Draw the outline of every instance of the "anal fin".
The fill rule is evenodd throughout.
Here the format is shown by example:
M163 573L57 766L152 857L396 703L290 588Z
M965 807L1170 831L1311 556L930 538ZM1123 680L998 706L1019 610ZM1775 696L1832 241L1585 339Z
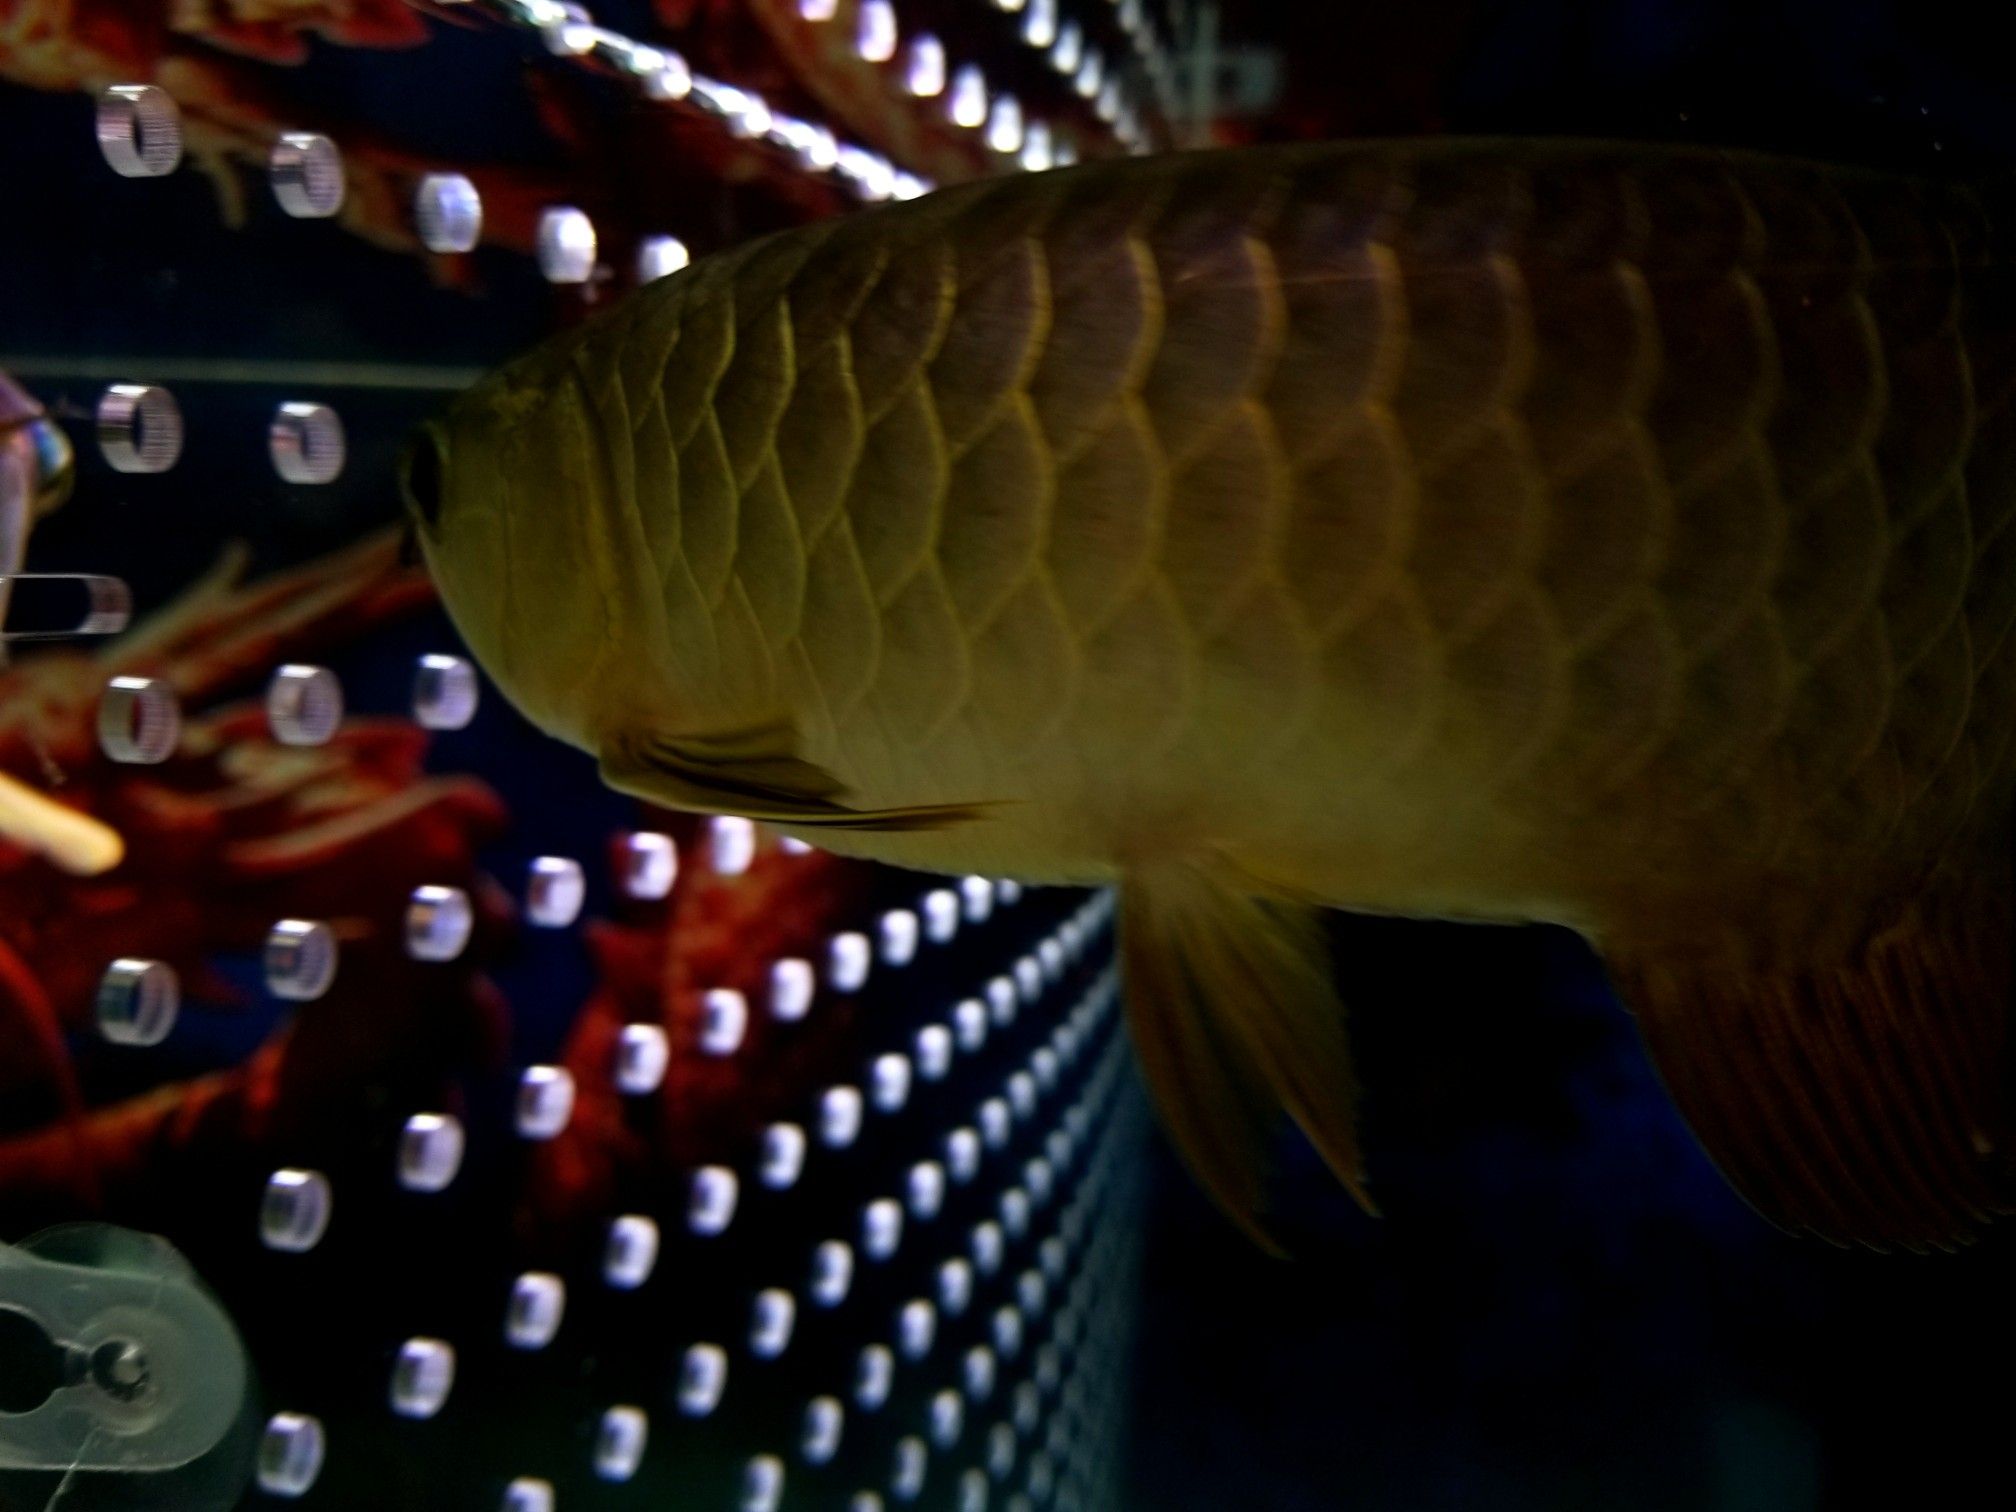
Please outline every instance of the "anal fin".
M1264 1246L1279 1251L1263 1220L1269 1145L1282 1111L1291 1116L1337 1175L1369 1211L1355 1126L1356 1090L1342 1004L1335 991L1320 914L1313 908L1254 897L1199 866L1167 865L1125 876L1121 891L1121 949L1128 1020L1139 1057L1171 1139L1217 1203Z
M1605 951L1619 994L1636 1013L1657 1069L1698 1139L1732 1183L1764 1216L1788 1230L1880 1249L1949 1249L1967 1242L1993 1218L2014 1210L2008 1032L2016 963L2007 886L1943 887L1908 907L1844 957L1822 965L1763 967L1710 956L1636 955L1623 942L1606 942Z

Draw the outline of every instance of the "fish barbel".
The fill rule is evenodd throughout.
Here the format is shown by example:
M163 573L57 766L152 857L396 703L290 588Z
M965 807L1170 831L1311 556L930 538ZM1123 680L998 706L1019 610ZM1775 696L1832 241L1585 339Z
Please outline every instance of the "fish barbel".
M540 726L597 755L609 784L665 805L763 818L834 850L922 868L1118 886L1128 1022L1168 1127L1214 1196L1260 1231L1269 1129L1284 1109L1362 1196L1351 1064L1319 909L1568 924L1594 941L1696 1135L1745 1196L1784 1227L1881 1247L1951 1247L2010 1207L2011 786L2016 774L2016 420L2015 219L1997 192L1713 151L1502 140L1272 147L1109 163L980 183L752 242L650 286L466 394L408 455L404 487L447 609L504 692Z

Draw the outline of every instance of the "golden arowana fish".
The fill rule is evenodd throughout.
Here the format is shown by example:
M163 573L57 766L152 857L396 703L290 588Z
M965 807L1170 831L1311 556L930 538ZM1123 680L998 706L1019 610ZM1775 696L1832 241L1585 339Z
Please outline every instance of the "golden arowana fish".
M2016 311L2009 218L1979 192L1714 152L1505 141L1276 148L1121 162L976 184L754 242L649 287L467 394L408 459L406 486L425 552L458 627L509 697L545 729L596 754L611 785L666 805L758 816L839 851L911 866L1118 886L1129 1023L1168 1125L1217 1198L1251 1220L1271 1121L1283 1107L1357 1188L1352 1072L1317 909L1565 923L1596 942L1692 1127L1742 1192L1784 1226L1884 1246L1949 1246L2010 1207L2011 814L2016 732Z

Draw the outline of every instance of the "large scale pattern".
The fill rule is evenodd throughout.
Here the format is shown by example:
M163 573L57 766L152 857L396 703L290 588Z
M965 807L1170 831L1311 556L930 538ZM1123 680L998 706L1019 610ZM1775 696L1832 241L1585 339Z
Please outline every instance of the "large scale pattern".
M986 829L987 867L1084 876L1142 840L1218 845L1258 874L1341 903L1568 917L1658 900L1692 861L1733 859L1754 884L1889 855L1871 885L1903 885L1971 824L2005 810L2013 704L2005 642L2016 604L2009 521L2016 483L2006 231L1982 196L1826 169L1696 153L1507 144L1287 149L1123 165L979 185L761 242L645 293L636 312L588 331L574 360L635 441L621 467L662 572L674 643L723 711L782 700L805 746L867 805L1029 798ZM935 839L883 836L877 854L929 863Z

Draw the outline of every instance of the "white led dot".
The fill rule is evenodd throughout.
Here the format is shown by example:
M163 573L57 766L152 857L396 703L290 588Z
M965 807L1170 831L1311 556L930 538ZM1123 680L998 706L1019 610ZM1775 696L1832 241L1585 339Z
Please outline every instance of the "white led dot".
M726 1354L718 1345L697 1343L687 1348L682 1358L677 1387L677 1401L682 1412L691 1417L709 1416L719 1405L727 1384L728 1362Z
M334 982L338 964L338 947L333 931L319 921L289 919L277 922L268 933L263 953L263 973L267 989L274 997L289 1001L311 1001L322 997Z
M776 1512L782 1501L785 1485L785 1471L782 1462L773 1455L757 1455L748 1461L743 1479L740 1512Z
M1054 984L1063 974L1066 963L1063 943L1057 935L1052 935L1039 942L1036 952L1046 983Z
M1031 1073L1038 1089L1044 1093L1055 1088L1060 1072L1059 1057L1053 1049L1046 1046L1033 1051L1030 1063Z
M1016 1285L1017 1301L1025 1315L1040 1318L1049 1300L1047 1284L1038 1270L1024 1270L1017 1278Z
M966 1260L954 1257L941 1263L937 1272L937 1293L940 1308L949 1316L962 1316L971 1302L974 1284L972 1267Z
M1013 1420L1018 1432L1026 1435L1032 1433L1040 1421L1040 1395L1033 1381L1023 1381L1016 1387L1013 1400Z
M648 1440L648 1416L635 1406L612 1406L603 1413L598 1423L593 1452L593 1464L596 1475L605 1481L626 1482L632 1479L641 1466Z
M977 999L968 999L960 1002L953 1010L952 1025L956 1044L963 1053L975 1053L985 1045L989 1027L989 1015L986 1006Z
M258 1444L256 1476L260 1488L270 1495L292 1499L305 1495L312 1488L321 1471L325 1453L325 1434L320 1420L310 1415L285 1412L270 1417Z
M990 1496L989 1482L984 1471L974 1466L963 1473L958 1484L958 1498L954 1512L987 1512Z
M597 253L597 237L594 225L585 213L574 207L556 207L545 210L539 220L536 237L536 256L541 273L550 283L573 285L586 283L593 274Z
M784 958L773 963L770 969L768 1002L770 1015L779 1021L795 1022L804 1018L809 1011L815 993L815 977L810 963L797 958Z
M1102 53L1095 47L1087 52L1073 80L1073 87L1080 96L1089 100L1099 92L1104 76L1104 67Z
M428 250L446 255L470 252L480 241L483 214L481 198L474 184L461 174L437 173L424 176L415 192L414 215L419 238Z
M1005 1254L1005 1240L1000 1226L991 1220L976 1224L972 1232L970 1250L975 1268L981 1275L990 1277L998 1272Z
M1027 1233L1030 1216L1030 1198L1020 1187L1010 1187L1001 1194L999 1208L1002 1225L1009 1237L1019 1240Z
M918 1031L914 1041L915 1053L914 1057L916 1074L928 1082L942 1081L950 1071L954 1054L954 1043L951 1031L942 1025L928 1025Z
M455 1370L455 1353L452 1346L440 1339L419 1337L408 1340L401 1348L395 1360L389 1394L392 1410L398 1415L415 1419L426 1419L435 1416L445 1404L453 1385Z
M1068 1258L1066 1245L1061 1238L1054 1235L1045 1239L1039 1249L1039 1260L1045 1272L1053 1282L1062 1281Z
M327 743L335 734L343 718L344 702L340 683L328 668L301 664L287 664L277 669L269 682L266 694L266 714L270 731L277 741L294 746L317 746Z
M617 883L621 892L629 898L647 901L663 900L671 893L678 877L678 858L675 844L670 836L657 832L643 831L624 834L617 846Z
M987 1467L989 1474L998 1480L1005 1479L1012 1470L1018 1447L1014 1429L1005 1422L994 1426L989 1433L987 1451Z
M735 876L746 872L754 860L756 845L755 827L749 819L735 816L716 816L709 823L709 850L712 869L720 876Z
M300 1253L313 1249L326 1233L333 1206L333 1193L327 1178L317 1171L289 1168L274 1172L267 1182L260 1210L260 1234L266 1247L286 1253Z
M561 1066L535 1065L526 1068L521 1074L515 1104L515 1125L518 1133L526 1139L542 1141L552 1139L564 1131L571 1119L575 1101L576 1088L571 1072Z
M936 1337L937 1314L932 1302L922 1299L913 1299L902 1306L898 1312L896 1337L898 1347L905 1359L916 1361L928 1354Z
M94 425L102 456L117 471L134 474L159 473L171 469L180 458L184 437L184 424L179 406L170 390L155 386L118 383L107 388L98 401Z
M1024 1001L1033 1003L1040 998L1045 984L1042 969L1037 958L1031 955L1024 955L1016 960L1013 969L1013 978L1017 989Z
M996 1358L993 1351L985 1345L977 1345L969 1349L962 1363L962 1380L966 1394L976 1405L991 1396L997 1379Z
M580 864L571 858L544 856L533 859L528 869L525 908L528 923L541 928L566 928L577 920L585 902L586 890L585 878Z
M977 1117L981 1138L988 1149L997 1150L1004 1148L1009 1140L1012 1127L1012 1117L1007 1103L999 1098L989 1098L979 1106Z
M962 1126L948 1132L945 1138L945 1161L948 1174L955 1183L963 1185L971 1182L978 1173L982 1157L982 1144L978 1130Z
M341 419L335 410L320 403L286 402L277 407L268 429L269 455L276 472L286 482L298 485L323 485L333 482L342 472L347 456L347 442Z
M986 141L990 148L1001 154L1014 154L1021 148L1023 140L1023 119L1020 104L1013 95L1003 94L996 97L990 107L986 123Z
M819 23L831 20L837 12L838 0L799 0L799 12L802 18L809 22Z
M474 913L468 894L459 888L424 884L410 895L405 917L405 941L407 954L418 961L445 962L460 956L472 937Z
M752 1354L763 1359L775 1359L785 1352L791 1340L796 1318L796 1303L790 1292L776 1287L758 1293L753 1302L749 1344Z
M1068 76L1072 75L1080 65L1083 55L1083 33L1077 22L1070 22L1063 26L1050 53L1051 66L1059 73Z
M982 923L991 915L994 901L994 887L986 878L978 876L967 876L960 880L959 889L965 920L969 923Z
M1003 907L1011 907L1020 902L1024 894L1023 885L1018 881L1011 878L996 879L995 888L997 901Z
M1118 120L1121 108L1118 80L1109 77L1097 92L1094 104L1094 112L1101 120L1112 123Z
M837 1453L843 1436L845 1418L843 1404L832 1396L821 1396L808 1401L800 1441L800 1453L809 1464L822 1465L829 1463Z
M921 901L920 907L923 937L933 944L948 944L956 935L960 922L961 910L958 896L953 890L940 888L927 893Z
M870 1067L869 1085L873 1103L877 1111L885 1114L900 1111L907 1102L912 1084L911 1067L908 1058L900 1054L886 1053L875 1058Z
M171 1034L180 1010L179 978L173 968L164 962L134 958L115 959L101 979L95 998L95 1018L100 1035L109 1043L132 1047L151 1047L159 1044Z
M500 1505L500 1512L555 1512L556 1498L554 1487L547 1480L531 1477L517 1477L508 1484Z
M414 719L424 728L437 731L461 730L472 721L480 701L478 677L473 664L461 657L442 654L426 654L417 660L411 703Z
M861 1246L864 1254L872 1261L885 1261L895 1254L901 1243L903 1228L903 1211L895 1199L872 1200L863 1209Z
M746 1001L740 992L728 989L711 989L702 995L699 1043L703 1053L716 1056L732 1054L741 1047L746 1033L748 1017Z
M821 1142L829 1148L840 1149L850 1147L858 1137L863 1122L863 1099L858 1089L848 1086L836 1086L822 1094L819 1107L819 1134Z
M131 178L166 176L180 164L183 148L179 110L171 96L153 84L114 85L101 92L96 107L95 134L105 160L119 175Z
M408 1190L419 1193L438 1193L453 1182L461 1167L466 1147L466 1136L461 1122L450 1114L420 1113L408 1118L402 1130L398 1147L397 1168L399 1185Z
M1024 1336L1023 1320L1018 1310L1011 1306L1002 1306L993 1314L990 1327L994 1346L1000 1356L1012 1360L1020 1351Z
M675 273L688 266L691 260L689 249L679 238L667 235L645 237L640 243L636 255L636 276L639 283L648 283Z
M1044 172L1055 165L1051 131L1049 124L1038 121L1027 124L1018 161L1021 167L1027 172Z
M1057 39L1057 11L1056 0L1028 0L1021 29L1023 40L1032 47L1042 49L1050 48Z
M929 1430L932 1443L941 1450L949 1450L955 1445L963 1430L964 1420L964 1403L957 1392L948 1389L940 1391L932 1397L928 1411Z
M992 1023L998 1027L1006 1027L1014 1023L1018 1008L1016 984L1009 976L997 976L990 979L983 989Z
M332 216L341 208L345 195L345 176L340 152L330 139L317 133L283 133L272 146L268 161L269 178L276 201L289 216L300 218L323 218Z
M122 676L109 679L97 709L97 734L101 751L112 761L123 764L157 764L171 757L179 741L181 722L179 704L165 680Z
M872 1344L863 1347L858 1356L855 1378L854 1397L856 1405L865 1411L878 1411L887 1401L893 1384L895 1363L892 1353L884 1346Z
M955 125L969 129L979 129L988 120L988 99L984 77L976 66L969 64L960 67L952 80L947 108L949 117Z
M634 70L645 98L658 102L674 102L686 99L691 94L694 80L688 61L679 54L655 48L640 48L633 54Z
M843 1242L830 1240L821 1243L814 1251L808 1292L814 1302L821 1307L832 1308L844 1301L851 1287L854 1265L853 1250Z
M565 1284L559 1276L544 1272L526 1272L515 1279L506 1307L504 1332L507 1343L513 1348L531 1351L545 1348L557 1334L564 1316L566 1299Z
M934 36L926 34L918 37L911 43L906 68L906 86L912 95L921 98L936 97L946 88L946 58L943 44Z
M1035 1078L1027 1071L1017 1071L1007 1078L1006 1088L1009 1104L1016 1118L1026 1120L1033 1115L1037 1100L1037 1086Z
M607 1285L620 1290L633 1290L646 1283L655 1268L660 1246L660 1233L657 1223L647 1216L631 1214L617 1217L609 1225L603 1256L603 1275Z
M861 0L856 46L859 56L865 61L873 63L887 62L894 56L897 45L897 22L890 0Z
M866 983L871 963L871 946L865 935L850 931L836 934L828 944L826 974L829 985L838 992L849 993L859 990Z
M902 967L914 960L918 949L920 929L918 916L910 910L897 909L885 912L878 922L878 953L883 964L892 967Z
M688 1226L693 1233L706 1237L719 1236L731 1225L739 1199L739 1184L733 1171L721 1166L704 1166L694 1172L689 1191Z
M806 1131L794 1123L779 1122L767 1126L762 1139L759 1174L764 1185L775 1190L788 1189L798 1181L804 1167L807 1145Z
M943 1207L946 1181L944 1168L935 1162L925 1161L913 1165L908 1175L906 1193L911 1216L920 1221L929 1221L937 1216Z
M923 1440L915 1436L906 1436L896 1443L893 1467L890 1482L890 1491L898 1501L913 1502L922 1492L928 1470L928 1450Z
M647 1095L659 1089L669 1068L670 1056L669 1039L663 1027L651 1024L628 1024L621 1030L615 1047L613 1065L613 1080L619 1092L633 1096Z

